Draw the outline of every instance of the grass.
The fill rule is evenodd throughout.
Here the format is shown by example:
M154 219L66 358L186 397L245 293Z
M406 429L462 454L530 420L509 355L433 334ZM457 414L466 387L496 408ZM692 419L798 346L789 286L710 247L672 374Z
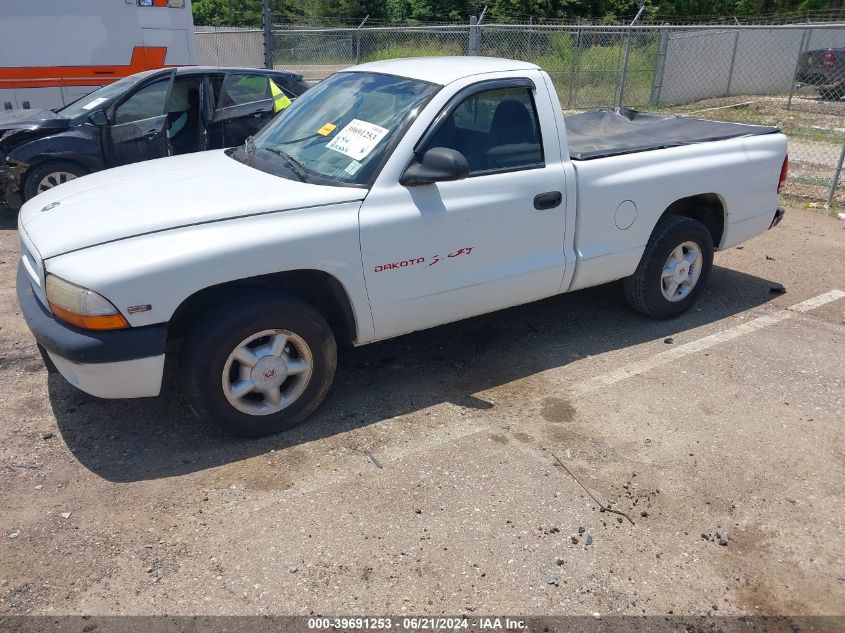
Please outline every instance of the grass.
M785 193L780 195L781 206L809 210L836 218L838 214L845 206L845 194L839 194L835 196L831 209L825 208L826 200L826 196L822 197L810 197Z
M450 42L451 43L438 44L416 45L412 46L408 45L392 44L378 50L362 55L362 61L377 61L398 58L436 56L462 55L466 52L457 44Z
M535 63L548 72L553 79L559 99L565 109L585 109L610 106L615 103L625 56L626 47L616 37L611 41L607 34L584 32L579 39L576 33L552 34L535 34L531 44L524 36L516 40L505 36L509 34L505 31L497 35L495 30L486 30L484 36L482 54L521 59ZM633 42L629 52L625 94L626 103L644 104L650 100L658 43L651 38Z
M833 130L829 128L823 128L813 125L814 121L803 121L799 113L790 115L789 111L781 110L775 113L765 111L750 105L733 108L729 108L711 113L717 116L720 120L754 124L771 125L778 125L786 135L794 138L838 144L845 142L845 132Z
M823 142L838 145L845 143L845 128L841 127L843 117L832 117L828 114L795 110L788 110L779 103L760 97L750 96L731 98L735 100L745 101L757 99L756 103L708 109L707 101L678 107L658 106L645 106L642 110L724 121L750 124L778 126L788 137L817 142Z
M818 186L822 186L826 188L830 186L831 178L827 178L822 176L806 175L797 174L791 177L790 181L795 184L801 185Z

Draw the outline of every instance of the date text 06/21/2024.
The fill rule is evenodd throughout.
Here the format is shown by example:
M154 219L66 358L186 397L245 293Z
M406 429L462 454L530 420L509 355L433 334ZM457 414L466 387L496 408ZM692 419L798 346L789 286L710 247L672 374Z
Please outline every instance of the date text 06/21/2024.
M393 629L406 630L448 630L465 629L500 630L522 630L526 629L526 623L523 619L504 617L478 617L471 620L466 617L405 617L400 620L387 617L342 617L338 618L320 617L308 618L307 625L308 630L389 630Z

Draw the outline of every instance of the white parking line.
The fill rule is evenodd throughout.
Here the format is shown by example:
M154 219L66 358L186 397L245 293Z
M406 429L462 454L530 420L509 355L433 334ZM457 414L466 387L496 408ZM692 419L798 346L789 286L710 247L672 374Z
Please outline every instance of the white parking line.
M310 494L327 487L344 484L352 477L368 473L376 478L382 472L368 460L363 448L371 450L386 468L421 454L437 451L473 436L488 433L502 425L501 419L495 412L491 418L486 412L463 409L459 416L456 404L442 403L431 407L429 411L438 411L442 416L442 423L429 426L422 437L412 432L414 426L406 414L378 422L380 428L390 424L393 432L384 434L383 442L363 434L357 429L348 432L349 440L343 443L350 452L333 456L333 469L315 469L297 480L291 487L274 491L266 503L255 507L261 509L278 503L278 499L294 495ZM569 392L573 396L585 395L603 387L650 370L691 354L764 328L844 297L845 291L834 290L774 313L763 316L695 341L681 345L642 361L636 362L578 384ZM494 400L496 387L473 394L480 397L489 392ZM512 446L529 452L537 449L514 442ZM549 370L543 374L548 375L556 370ZM508 383L511 387L520 381ZM258 456L255 461L265 458Z
M633 376L638 375L689 355L754 332L791 318L800 313L804 313L841 298L845 297L845 292L838 290L832 290L778 312L760 317L692 342L683 344L644 360L631 363L613 371L597 376L576 385L570 390L570 394L575 397L584 395Z

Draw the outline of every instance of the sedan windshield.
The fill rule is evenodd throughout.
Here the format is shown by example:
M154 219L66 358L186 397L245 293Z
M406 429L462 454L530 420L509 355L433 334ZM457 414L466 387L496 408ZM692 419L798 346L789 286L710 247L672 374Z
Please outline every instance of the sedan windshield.
M369 182L378 168L392 140L398 138L422 106L437 91L437 86L425 82L381 74L352 72L336 74L307 91L256 136L237 157L256 167L279 173L274 169L268 169L268 165L280 165L296 179L336 185L363 185ZM248 159L252 150L258 158L255 162Z
M89 114L96 109L101 109L116 97L122 94L140 81L144 77L136 74L121 79L113 83L108 84L56 111L56 112L69 119L73 119L84 114Z

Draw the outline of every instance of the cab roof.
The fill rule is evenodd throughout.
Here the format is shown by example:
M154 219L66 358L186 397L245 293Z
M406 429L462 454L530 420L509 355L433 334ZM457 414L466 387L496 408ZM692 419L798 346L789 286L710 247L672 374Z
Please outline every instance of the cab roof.
M290 71L270 69L246 67L229 67L207 66L179 66L173 67L157 68L139 72L132 75L140 79L152 76L156 74L163 74L174 69L177 75L188 75L197 74L202 75L216 73L242 73L272 75L284 75L300 79L302 75Z
M284 70L271 69L247 67L229 67L207 66L181 66L176 68L177 74L182 74L197 73L202 74L235 72L239 73L262 74L270 74L296 76L301 76L300 74Z
M393 59L366 63L346 69L347 72L367 72L380 73L405 77L442 85L470 76L495 72L537 70L540 66L526 62L500 58L477 56L453 56L451 57L425 57Z

